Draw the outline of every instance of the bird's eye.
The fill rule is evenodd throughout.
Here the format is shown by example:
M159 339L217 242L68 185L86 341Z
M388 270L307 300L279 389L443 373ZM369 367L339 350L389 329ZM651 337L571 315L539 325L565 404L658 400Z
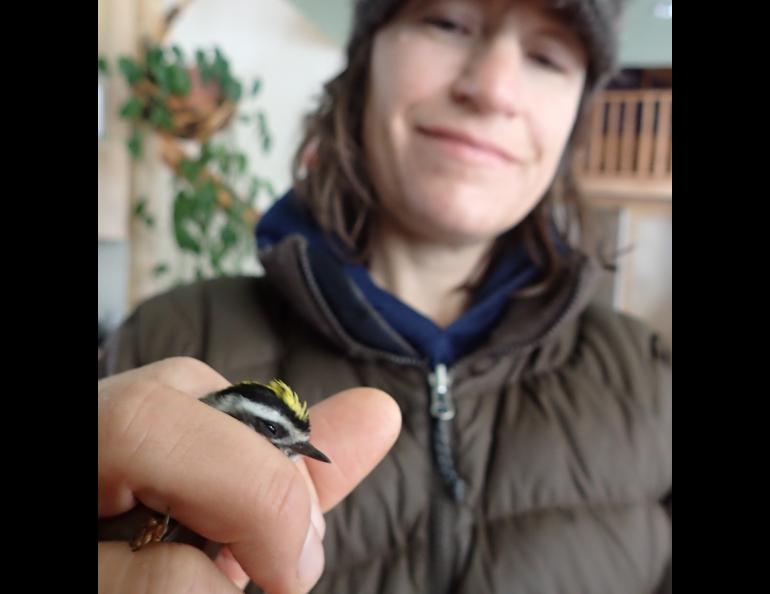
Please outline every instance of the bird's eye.
M271 423L266 422L265 424L266 428L270 431L271 434L275 435L277 432L277 430L276 426Z

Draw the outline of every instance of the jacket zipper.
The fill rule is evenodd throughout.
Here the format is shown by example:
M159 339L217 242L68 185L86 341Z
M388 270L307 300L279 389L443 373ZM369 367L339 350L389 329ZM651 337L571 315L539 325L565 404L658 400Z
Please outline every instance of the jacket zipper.
M456 564L457 548L453 532L455 524L453 520L456 513L456 505L461 504L465 496L465 483L456 470L451 441L452 420L456 414L451 390L452 379L446 364L438 363L428 375L427 380L430 387L430 412L432 419L432 427L431 434L434 465L442 479L444 494L448 489L452 502L445 495L433 498L432 511L429 524L430 536L427 575L429 591L435 593L444 593L450 590L454 576L454 569Z

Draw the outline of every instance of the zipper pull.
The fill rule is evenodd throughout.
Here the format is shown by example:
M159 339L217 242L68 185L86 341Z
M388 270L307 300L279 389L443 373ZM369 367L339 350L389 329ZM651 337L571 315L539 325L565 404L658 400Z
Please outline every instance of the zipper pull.
M428 380L431 387L431 401L430 412L433 417L442 420L451 420L455 415L455 409L452 400L450 388L451 386L451 380L449 373L445 364L437 364L433 373L429 375Z

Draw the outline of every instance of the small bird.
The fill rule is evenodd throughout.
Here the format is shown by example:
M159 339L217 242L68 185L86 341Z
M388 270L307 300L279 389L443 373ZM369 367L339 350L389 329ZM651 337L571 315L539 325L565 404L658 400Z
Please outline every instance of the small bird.
M302 455L328 463L332 461L309 442L310 424L307 406L287 384L275 378L265 385L250 381L242 382L206 396L200 401L235 418L265 437L276 447L291 458ZM152 542L183 542L201 548L213 557L220 546L215 543L209 543L203 538L172 519L169 510L162 522L156 517L149 517L130 542L131 549L135 551Z
M326 456L309 443L310 427L307 406L288 385L280 380L275 379L265 385L255 382L242 382L204 397L203 402L239 420L265 437L288 456L303 455L325 462L331 462Z

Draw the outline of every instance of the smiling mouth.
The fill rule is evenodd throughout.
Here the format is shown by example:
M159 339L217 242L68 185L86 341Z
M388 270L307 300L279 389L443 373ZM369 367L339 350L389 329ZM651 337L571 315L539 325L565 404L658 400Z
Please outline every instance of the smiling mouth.
M494 144L462 132L444 128L417 126L416 130L422 137L436 141L444 150L457 157L474 162L487 163L502 163L509 164L519 162L514 156Z

